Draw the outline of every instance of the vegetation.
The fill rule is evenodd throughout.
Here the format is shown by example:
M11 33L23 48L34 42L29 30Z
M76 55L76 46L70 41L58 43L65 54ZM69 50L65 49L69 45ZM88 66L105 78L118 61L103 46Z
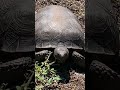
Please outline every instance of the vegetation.
M36 61L35 66L35 83L36 85L35 90L42 90L43 88L51 86L53 84L58 83L61 79L59 75L57 75L57 73L55 69L50 67L54 62L50 62L49 59L49 58L51 54L51 52L46 58L44 62L38 63L40 62Z

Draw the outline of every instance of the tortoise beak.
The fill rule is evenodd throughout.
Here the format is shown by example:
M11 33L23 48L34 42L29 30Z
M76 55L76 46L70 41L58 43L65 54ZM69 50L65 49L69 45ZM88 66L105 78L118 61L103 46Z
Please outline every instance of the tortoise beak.
M56 47L54 51L54 56L58 63L63 63L68 59L69 55L69 51L66 47L62 46L58 46L60 47Z

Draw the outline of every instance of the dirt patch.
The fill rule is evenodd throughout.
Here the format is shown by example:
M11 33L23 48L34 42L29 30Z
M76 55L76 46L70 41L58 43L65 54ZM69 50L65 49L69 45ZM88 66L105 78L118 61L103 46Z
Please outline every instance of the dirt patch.
M58 85L58 88L61 90L85 90L85 74L81 74L73 71L71 72L70 73L70 78L69 83L65 84L62 84Z
M85 90L85 74L83 73L78 73L73 70L73 71L70 72L70 79L68 83L58 83L60 84L56 83L54 84L49 87L45 87L44 90Z

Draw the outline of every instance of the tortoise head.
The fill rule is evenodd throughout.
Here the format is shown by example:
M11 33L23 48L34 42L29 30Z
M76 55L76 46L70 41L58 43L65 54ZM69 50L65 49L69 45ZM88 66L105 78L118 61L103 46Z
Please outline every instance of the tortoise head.
M54 56L56 60L57 58L58 63L62 63L66 61L67 58L68 60L69 54L69 49L68 51L67 47L63 46L59 46L55 48L54 51Z

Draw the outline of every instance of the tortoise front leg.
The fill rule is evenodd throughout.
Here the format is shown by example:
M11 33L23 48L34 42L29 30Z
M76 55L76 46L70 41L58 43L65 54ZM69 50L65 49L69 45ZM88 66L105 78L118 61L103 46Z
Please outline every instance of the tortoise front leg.
M49 51L47 50L41 50L43 51L35 52L35 60L40 61L41 61L45 60L45 56L49 54Z
M119 73L118 73L103 63L96 60L93 60L91 64L90 63L89 73L89 77L93 79L90 79L88 80L94 84L91 84L91 87L97 88L100 87L102 88L98 90L101 90L103 88L106 90L120 90L120 84L119 86L120 81L120 77Z
M82 68L85 69L85 57L79 53L75 51L73 51L72 56L73 59L76 64Z
M90 66L89 70L91 74L92 72L92 75L96 75L98 77L96 78L109 79L119 79L120 81L120 75L109 67L101 62L97 61L98 60L93 60L91 64L90 65Z

